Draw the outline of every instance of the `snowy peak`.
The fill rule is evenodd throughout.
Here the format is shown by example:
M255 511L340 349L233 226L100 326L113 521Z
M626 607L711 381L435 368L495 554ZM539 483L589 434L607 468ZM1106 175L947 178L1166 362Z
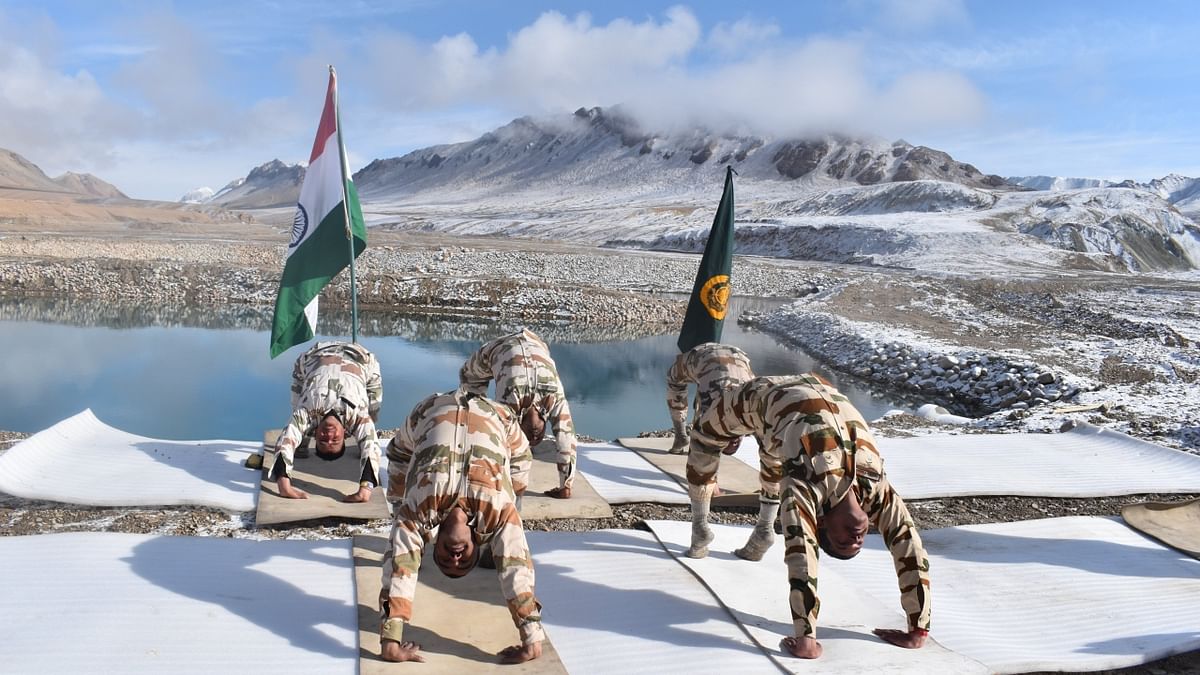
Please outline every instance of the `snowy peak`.
M1021 232L1034 236L1058 248L1094 256L1100 255L1121 263L1118 271L1186 270L1200 268L1200 229L1186 217L1168 206L1163 198L1147 190L1091 188L1056 192L1036 197L1009 221Z
M113 185L88 173L67 172L54 178L53 181L67 191L85 195L106 198L120 198L124 199L129 198Z
M1036 190L1056 191L1106 187L1125 188L1141 190L1157 195L1195 221L1200 222L1200 178L1193 178L1175 174L1170 174L1162 178L1152 180L1146 183L1140 183L1130 180L1117 182L1100 179L1070 178L1043 176L1009 177L1009 182Z
M1057 177L1038 175L1040 176L1019 176L1006 178L1010 183L1038 191L1057 191L1117 186L1118 183L1102 179Z
M252 209L257 208L269 208L294 205L297 201L306 170L304 166L299 164L286 164L276 158L253 169L243 178L236 179L208 198L204 203L210 203L232 208Z
M419 193L453 192L461 198L480 198L503 192L558 186L587 187L635 197L672 186L673 191L710 183L729 164L745 179L834 185L843 184L871 185L894 181L941 180L979 188L1007 187L1006 182L931 148L830 135L811 139L777 139L761 136L717 132L701 127L669 132L650 132L620 107L580 109L568 116L538 119L522 117L473 141L431 147L396 158L377 159L353 177L365 198L411 197Z
M1006 181L995 175L984 175L972 165L955 161L948 153L921 146L912 146L902 140L885 147L877 143L870 143L839 136L831 136L821 139L798 141L785 141L778 143L771 161L779 173L786 178L795 179L816 173L832 179L855 182L860 185L873 185L886 182L902 182L918 180L939 180L972 187L995 188L1006 186Z
M208 202L214 196L214 191L210 188L205 186L194 189L183 195L178 201L187 204L200 204Z

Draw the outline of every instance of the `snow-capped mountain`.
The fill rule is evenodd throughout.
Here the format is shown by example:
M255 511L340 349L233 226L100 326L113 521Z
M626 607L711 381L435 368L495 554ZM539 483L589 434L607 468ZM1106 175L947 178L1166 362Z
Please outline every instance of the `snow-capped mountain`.
M187 204L200 204L208 202L214 194L214 190L206 186L200 187L190 191L181 197L178 201Z
M530 237L596 245L678 250L701 250L720 196L726 165L736 169L736 236L739 253L908 267L938 272L970 272L982 268L1139 271L1188 270L1200 267L1200 229L1166 200L1196 198L1188 179L1165 179L1153 189L1048 180L1059 192L1030 191L933 149L899 142L831 136L812 139L780 139L697 130L650 134L620 110L591 108L553 119L522 118L469 142L436 146L369 163L354 176L369 226L393 229L431 231L450 235ZM295 203L304 168L275 161L258 168L214 195L210 202L241 208L241 204L280 206Z
M251 170L246 177L233 180L214 194L200 202L238 209L269 208L291 206L296 203L306 170L305 166L298 164L285 164L277 158Z
M1175 174L1170 174L1162 178L1156 179L1144 183L1127 180L1118 182L1101 179L1070 178L1043 176L1010 177L1006 179L1011 183L1036 190L1057 191L1087 188L1111 187L1143 190L1159 196L1196 222L1200 222L1200 178L1193 178Z
M1143 188L1158 195L1173 205L1194 221L1200 222L1200 178L1192 178L1174 174L1170 174L1164 178L1152 180Z
M969 164L958 162L945 153L900 141L867 140L833 136L811 139L775 139L750 135L719 134L702 128L672 133L648 133L620 109L581 108L570 117L536 120L526 116L470 142L430 147L396 158L374 160L353 176L363 200L411 199L421 193L454 195L476 199L513 192L562 188L602 192L617 199L676 194L692 190L711 191L712 176L720 177L726 165L733 166L743 180L796 182L804 186L872 185L886 182L936 179L976 187L1004 187L1003 178L984 175Z
M1131 187L1132 183L1128 181L1124 183L1102 179L1061 177L1039 175L1037 176L1015 176L1005 178L1010 183L1038 191L1056 191L1091 188L1100 188L1120 185Z

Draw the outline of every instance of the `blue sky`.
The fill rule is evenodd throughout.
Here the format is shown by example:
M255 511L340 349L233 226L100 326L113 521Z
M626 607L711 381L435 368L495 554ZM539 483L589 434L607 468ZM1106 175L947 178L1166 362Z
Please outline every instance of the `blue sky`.
M219 187L271 158L303 162L311 149L329 63L338 68L344 135L353 168L430 145L468 140L522 115L566 114L582 106L626 104L655 128L701 123L775 136L835 132L873 135L936 147L989 173L1147 180L1173 172L1200 177L1200 86L1200 2L902 0L665 2L393 1L183 2L6 0L0 4L0 147L18 152L53 176L68 170L94 173L136 198L175 200L197 186Z

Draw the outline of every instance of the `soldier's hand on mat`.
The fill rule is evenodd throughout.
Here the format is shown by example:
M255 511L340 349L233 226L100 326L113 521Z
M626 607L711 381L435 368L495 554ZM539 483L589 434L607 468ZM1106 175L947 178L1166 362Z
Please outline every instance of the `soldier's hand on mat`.
M501 664L515 664L533 660L541 656L541 643L537 642L529 645L515 645L507 647L499 653Z
M370 487L360 487L356 493L345 496L342 501L346 503L363 503L369 501L372 491Z
M544 495L557 499L569 499L571 496L571 488L567 487L561 487L545 491Z
M780 645L784 651L796 657L808 659L815 659L821 657L823 650L821 645L815 638L807 637L795 638L797 637L786 637L781 640Z
M402 643L392 640L385 639L381 641L381 658L387 661L394 662L405 662L409 661L424 662L425 660L422 654L420 654L420 645L414 642L408 641Z
M291 499L308 499L308 493L293 487L289 478L285 477L280 477L277 483L280 495L283 497Z
M894 629L882 629L878 628L873 630L873 633L888 642L894 645L906 648L913 649L921 648L926 640L927 632L921 629L914 629L911 631L906 631Z

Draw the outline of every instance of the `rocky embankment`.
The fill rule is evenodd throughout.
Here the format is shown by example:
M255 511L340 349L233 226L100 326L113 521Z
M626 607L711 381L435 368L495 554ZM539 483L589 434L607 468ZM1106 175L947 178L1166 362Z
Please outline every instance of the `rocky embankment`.
M869 381L884 389L903 393L920 400L934 402L957 414L973 417L987 415L1004 409L1021 410L1034 406L1072 398L1082 389L1095 388L1098 384L1051 367L993 352L983 352L914 336L907 341L898 338L899 330L890 331L890 339L879 337L877 328L846 320L827 312L817 311L795 304L772 314L747 316L746 323L783 337L838 369Z
M659 293L687 293L695 274L695 258L690 256L626 254L616 251L589 253L562 251L483 250L458 246L423 248L383 244L370 246L356 261L359 307L403 312L583 323L592 326L677 326L682 319L683 303L679 297L660 297ZM272 308L284 257L283 246L253 243L90 240L11 237L0 239L0 296L46 298L65 297L171 305L205 306L244 305ZM810 292L815 287L809 275L767 263L740 269L739 286L747 295L777 296ZM323 296L323 307L348 307L350 294L348 275L341 274Z

